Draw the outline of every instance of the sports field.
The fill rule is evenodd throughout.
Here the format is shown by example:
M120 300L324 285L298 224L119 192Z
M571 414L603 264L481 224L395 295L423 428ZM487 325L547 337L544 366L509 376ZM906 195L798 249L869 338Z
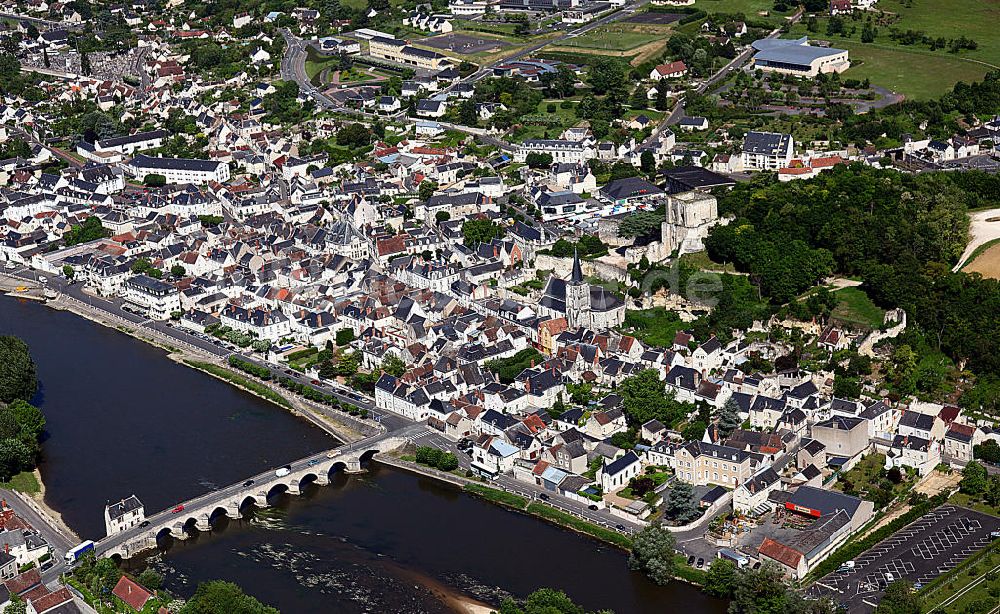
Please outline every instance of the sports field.
M627 51L661 39L662 35L638 32L633 28L626 26L606 26L594 29L580 36L560 41L559 46L612 51Z

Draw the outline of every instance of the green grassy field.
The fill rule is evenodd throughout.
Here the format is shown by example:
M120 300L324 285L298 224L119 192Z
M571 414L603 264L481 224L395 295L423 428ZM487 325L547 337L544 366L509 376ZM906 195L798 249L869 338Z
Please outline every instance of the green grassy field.
M670 347L678 330L682 329L684 325L677 314L662 307L657 307L652 309L640 310L627 310L622 330L629 331L637 338L647 343L660 347Z
M835 319L850 324L854 324L870 328L880 328L884 322L884 311L874 304L864 291L856 287L850 287L837 290L833 295L839 299L838 305L833 309L831 316Z
M655 41L660 40L664 37L632 31L618 27L610 26L595 29L580 36L559 42L559 47L572 47L612 51L627 51Z
M947 53L924 51L915 48L883 46L833 38L832 45L849 50L852 67L843 74L843 78L868 79L873 83L903 94L912 99L929 99L939 97L950 90L954 84L960 81L968 83L980 80L990 70L987 66L963 59Z
M40 492L41 487L33 471L25 471L12 476L10 480L6 482L0 482L0 488L12 490L27 494L34 494Z
M825 36L828 18L818 18L819 32L809 33L804 20L791 29L791 35L829 40L832 46L849 49L853 66L844 77L867 78L878 84L917 99L935 98L946 92L958 81L971 82L979 79L993 67L1000 67L1000 30L996 27L1000 20L1000 0L956 0L947 3L933 2L914 2L908 7L898 0L883 0L876 6L879 10L898 15L898 19L887 25L880 25L875 43L865 44L860 41L863 19L845 19L846 29L855 31L852 36ZM924 45L903 46L889 37L892 29L919 31L933 38L953 39L963 36L975 40L979 48L952 54L943 49L932 51Z
M768 21L783 22L785 16L794 12L780 13L774 12L774 0L697 0L693 8L704 10L708 13L724 13L729 14L742 13L748 17L754 17L759 18L763 17L760 13L767 12Z

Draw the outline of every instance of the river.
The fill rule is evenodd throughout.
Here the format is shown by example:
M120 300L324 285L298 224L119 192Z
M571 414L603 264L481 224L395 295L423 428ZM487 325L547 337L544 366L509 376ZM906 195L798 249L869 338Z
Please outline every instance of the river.
M182 542L170 543L149 561L166 574L167 589L189 596L199 581L220 578L238 583L248 592L288 614L320 612L451 612L458 593L491 602L506 594L523 596L542 586L560 588L589 609L612 608L620 614L661 612L683 607L692 614L721 614L725 605L680 582L659 588L626 567L624 554L598 542L470 497L452 487L377 464L367 476L338 476L329 487L310 487L302 497L282 497L274 506ZM15 334L29 343L42 386L35 401L46 414L47 430L41 471L46 487L46 503L60 512L68 525L87 539L104 536L103 509L106 502L136 493L151 513L208 490L330 446L333 441L317 427L273 405L169 359L159 349L75 315L9 297L0 297L0 334Z

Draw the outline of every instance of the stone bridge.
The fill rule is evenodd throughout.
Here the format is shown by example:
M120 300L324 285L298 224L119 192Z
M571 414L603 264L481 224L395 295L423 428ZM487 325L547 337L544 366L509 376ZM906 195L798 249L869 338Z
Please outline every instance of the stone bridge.
M167 536L180 540L187 539L193 530L210 531L216 521L224 516L231 519L239 519L250 506L266 508L272 498L286 492L297 496L308 484L329 485L331 475L337 472L356 473L364 471L362 466L376 454L389 452L406 444L426 429L421 425L412 425L399 430L370 437L342 447L312 455L289 464L288 474L279 476L275 469L250 477L245 480L181 503L174 507L146 517L143 524L105 538L96 543L97 556L129 558L142 551L155 548L158 540Z

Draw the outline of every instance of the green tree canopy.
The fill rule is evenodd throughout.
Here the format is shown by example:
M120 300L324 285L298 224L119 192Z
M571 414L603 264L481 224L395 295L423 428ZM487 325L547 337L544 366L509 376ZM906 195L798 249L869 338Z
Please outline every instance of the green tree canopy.
M634 536L632 551L628 562L631 569L641 571L647 575L653 582L659 585L665 585L671 580L676 569L675 547L676 540L673 534L665 528L651 523Z
M186 602L180 613L185 614L279 614L277 609L263 604L255 598L244 593L242 589L234 583L217 580L200 584L191 599Z
M505 229L492 221L487 219L466 220L462 226L462 232L464 240L464 244L469 247L473 247L482 243L488 243L495 239L503 237L505 233Z
M35 364L31 358L27 344L21 339L11 336L0 336L0 402L11 403L18 399L29 401L34 395L38 387Z

